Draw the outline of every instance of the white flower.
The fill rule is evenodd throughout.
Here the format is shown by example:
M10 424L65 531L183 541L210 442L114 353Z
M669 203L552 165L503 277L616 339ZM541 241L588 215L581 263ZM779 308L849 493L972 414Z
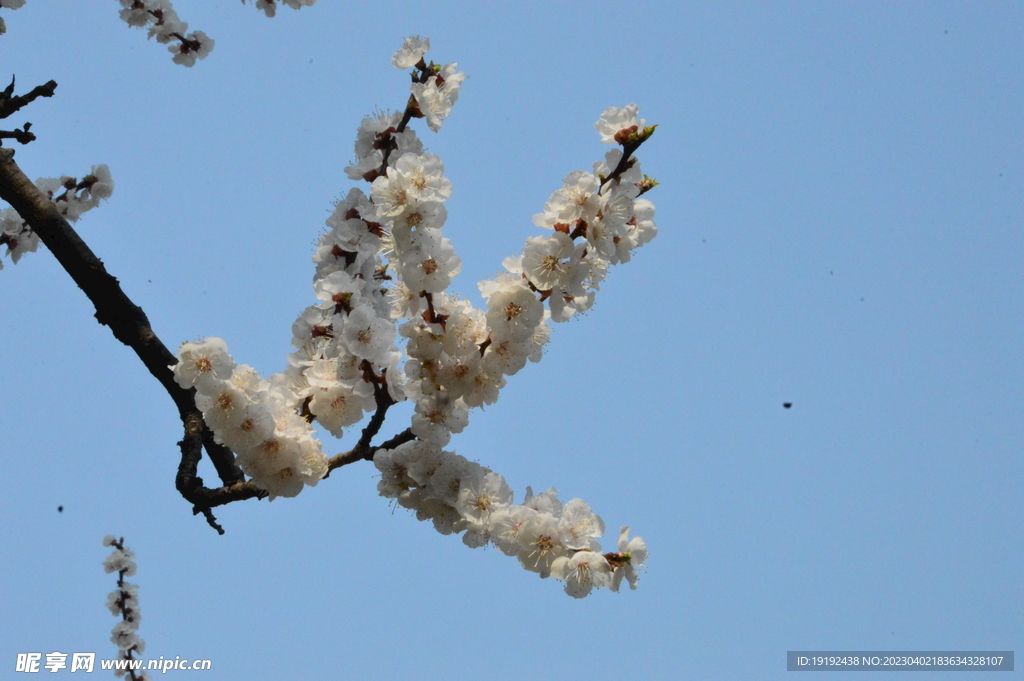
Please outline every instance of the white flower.
M348 178L356 181L366 179L374 179L378 174L378 170L383 162L383 152L379 150L372 150L364 156L357 158L354 165L346 166L344 170Z
M415 83L411 85L411 90L431 130L438 132L445 118L450 115L452 107L457 100L461 86L465 78L465 74L461 72L456 72L457 63L451 63L444 66L439 75L430 77L426 83Z
M453 452L445 451L436 446L443 456L441 464L435 467L425 486L431 495L453 508L457 502L463 478L479 475L483 467Z
M214 47L214 40L201 31L196 31L185 36L180 45L169 45L168 50L175 55L172 60L176 63L189 67L194 65L197 59L205 59Z
M498 508L492 512L488 520L489 535L496 547L508 556L514 556L518 554L523 543L520 537L521 530L528 519L537 513L535 510L521 505L512 505Z
M450 441L451 433L460 433L468 423L468 410L460 400L453 399L443 393L433 397L426 397L418 401L416 405L416 412L412 418L411 428L413 433L423 440L440 447L444 446Z
M488 309L486 313L486 319L491 332L492 342L513 341L525 341L530 338L543 317L543 305L520 277L500 278L497 282L480 282L479 287L481 291L488 299Z
M397 148L398 153L389 159L389 165L393 165L399 156L405 153L413 153L417 155L422 153L423 146L413 129L409 128L400 133L396 131L402 117L402 112L378 111L364 118L357 133L355 152L357 161L368 170L376 170L381 165L382 157L381 149L385 149L390 140ZM353 180L364 179L365 170L357 176L346 167L346 172ZM377 159L375 164L364 164L364 160L372 156Z
M112 553L103 561L103 566L106 573L123 572L125 576L132 576L136 573L137 566L134 560L135 556L133 552L126 547L121 549L115 547Z
M455 506L463 518L475 524L485 526L491 514L500 508L506 507L512 503L513 493L504 478L499 474L487 471L484 475L462 478L458 499Z
M123 609L130 609L138 611L138 586L124 581L123 585L108 594L108 600L106 606L113 616L120 616Z
M595 219L600 208L599 181L594 175L581 171L574 171L564 178L562 188L553 192L544 207L544 212L534 215L533 222L537 227L553 230L557 224L567 229L575 220L581 219L588 223Z
M532 487L528 486L526 489L526 494L522 505L542 513L546 513L556 517L561 516L563 506L557 495L557 489L552 487L536 496L533 492Z
M239 452L237 461L242 470L251 476L254 484L268 492L271 500L279 496L290 497L298 495L306 485L314 486L327 472L327 458L321 451L319 441L308 435L308 424L292 414L296 422L294 427L281 428L279 419L279 432L248 451ZM301 427L301 437L295 432Z
M102 199L108 199L112 194L114 184L107 165L102 164L92 166L90 174L82 180L89 184L86 190L89 194L91 202L95 205Z
M447 210L442 202L436 201L426 201L412 200L407 203L404 212L394 218L392 229L397 242L404 238L409 239L414 233L431 232L440 237L440 230L447 219Z
M559 520L559 529L563 542L567 548L579 550L597 548L591 544L594 538L602 536L605 528L603 520L593 512L588 504L584 500L576 498L566 503L562 510L562 514Z
M486 349L483 359L483 370L489 373L508 375L513 375L525 366L529 349L526 341L517 342L507 340L499 342L492 342Z
M410 461L415 454L410 446L419 444L415 442L406 443L393 450L379 449L375 452L373 460L374 464L381 473L381 479L377 486L379 494L387 498L397 498L417 485L416 481L409 475L409 469Z
M326 302L332 303L337 306L336 309L351 309L359 304L359 294L365 285L364 281L353 278L348 272L340 270L331 273L324 277L317 280L314 284L314 291L317 298Z
M221 432L238 426L246 415L245 409L250 402L244 391L229 381L225 381L219 385L218 390L208 393L196 393L196 405L203 413L204 421L216 432Z
M215 392L221 382L230 379L236 365L233 359L227 352L227 344L220 338L211 337L198 342L186 342L179 347L177 355L180 362L170 367L173 371L175 380L179 386L186 389L195 386L199 392L211 394Z
M614 568L610 587L612 591L618 591L622 580L624 576L633 590L637 589L638 576L635 568L643 566L648 554L646 544L641 537L628 538L630 526L622 526L618 543L618 553L612 555L609 561Z
M637 119L638 107L634 102L623 108L608 107L600 117L595 126L600 134L602 143L616 143L615 135L622 130L635 126L641 129L645 126L645 119Z
M549 513L537 513L528 516L520 526L517 535L520 542L517 554L519 561L525 569L539 573L542 578L552 575L551 568L556 559L566 556L566 547L560 542L557 519Z
M346 347L352 354L375 363L384 358L395 339L395 327L390 321L377 317L373 308L368 305L359 305L345 317L344 326L340 336ZM335 319L341 316L336 314Z
M587 311L594 304L595 293L591 290L582 295L577 295L568 289L559 289L552 292L552 296L548 300L552 321L559 322L565 322L575 314Z
M499 372L490 373L482 370L477 370L472 373L472 384L463 394L461 399L470 408L480 407L484 404L492 404L496 402L500 391L506 384L504 376Z
M422 232L414 235L407 246L400 253L400 272L405 285L412 291L422 291L437 293L444 291L461 269L461 262L448 239L435 236L428 232Z
M412 153L405 153L400 156L394 166L388 170L388 177L397 180L406 190L409 196L420 201L445 201L452 196L452 182L444 177L444 165L440 158L434 154L417 155Z
M110 640L113 643L122 651L133 650L137 652L141 652L142 640L134 633L137 628L137 624L134 625L130 620L122 620L114 626Z
M40 242L39 236L35 232L28 228L14 235L4 232L7 239L8 254L13 263L17 263L23 254L36 251Z
M578 551L571 558L561 557L556 560L552 566L551 574L557 579L566 580L565 592L575 598L582 598L588 595L594 587L604 587L610 585L610 566L608 562L601 554L591 551Z
M453 525L456 532L465 530L462 541L473 549L484 545L490 540L489 523L493 513L508 508L512 501L513 493L501 475L482 468L462 478L455 508L462 518Z
M405 39L400 49L393 54L392 63L395 68L404 69L415 66L430 48L430 42L429 38L423 38L419 36L412 36Z
M237 452L252 449L272 436L274 429L274 420L272 414L264 405L257 403L251 403L244 408L242 416L236 426L216 434L228 447Z
M550 236L530 237L523 251L521 267L528 278L539 290L544 291L569 284L573 269L571 261L575 253L575 247L571 238L563 232L557 231Z
M119 0L123 8L119 12L120 18L133 27L143 27L156 20L151 11L168 7L167 3L163 0L153 0L137 3L133 0Z
M164 44L170 43L177 40L175 33L183 35L187 32L188 24L179 20L176 12L167 0L144 0L149 13L159 15L155 24L148 29L148 38L156 38L157 42Z
M315 391L309 406L310 411L317 417L317 421L335 437L341 437L343 428L353 425L361 420L364 412L374 407L373 401L357 394L343 384L339 383L330 388Z

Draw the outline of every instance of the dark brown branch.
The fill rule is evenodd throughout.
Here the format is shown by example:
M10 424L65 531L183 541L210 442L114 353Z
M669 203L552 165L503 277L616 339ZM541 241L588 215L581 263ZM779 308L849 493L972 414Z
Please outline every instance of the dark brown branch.
M39 97L52 97L57 86L56 82L52 80L43 85L38 86L34 88L27 94L17 96L13 95L15 79L12 77L12 83L0 93L0 118L6 118L19 110Z
M197 437L207 452L224 484L231 485L245 479L229 449L215 443L194 402L194 389L182 389L174 380L170 366L176 363L176 358L155 334L143 310L133 303L122 290L117 279L108 273L102 263L52 204L24 174L14 161L13 149L0 149L0 197L11 205L38 236L94 305L98 322L109 327L116 338L134 351L153 376L159 381L176 405L186 431L182 446L183 458L178 477L178 488L193 491L202 483L194 474L198 460Z
M396 447L415 438L410 429L405 430L380 446L371 446L372 438L377 435L384 422L387 410L396 403L391 396L386 383L387 379L386 370L381 377L373 373L372 366L365 359L362 366L366 379L373 383L376 409L368 424L364 427L359 440L354 448L348 452L337 455L329 459L327 477L331 471L342 466L362 460L372 460L376 451L381 448L388 449Z
M328 460L328 472L340 467L363 460L372 461L375 453L381 449L393 449L416 438L409 427L378 446L357 444L351 451L336 455Z
M35 134L30 132L31 123L26 122L22 128L11 131L0 131L0 140L5 139L14 139L21 144L24 145L36 140Z
M154 333L144 312L123 293L117 279L108 273L103 264L54 206L24 174L13 160L14 150L0 148L0 197L11 205L46 246L96 307L96 320L110 328L115 337L134 351L175 402L184 427L184 436L179 443L181 458L175 481L179 493L192 504L194 514L203 514L209 524L220 533L225 533L213 515L211 508L242 500L267 497L266 491L245 480L229 449L217 443L194 402L195 389L182 389L175 381L170 366L178 361ZM372 366L368 377L374 385L377 409L353 450L329 459L329 470L360 460L372 460L376 449L396 447L415 438L409 429L376 448L369 443L380 430L388 408L395 403L387 388L386 375L373 375ZM204 448L224 485L218 488L207 488L197 472Z

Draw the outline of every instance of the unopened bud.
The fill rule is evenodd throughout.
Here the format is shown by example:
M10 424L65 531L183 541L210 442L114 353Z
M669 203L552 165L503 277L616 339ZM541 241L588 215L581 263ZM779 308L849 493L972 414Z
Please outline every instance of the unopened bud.
M629 142L637 140L636 135L638 130L638 126L634 125L628 128L620 129L614 136L614 140L619 144L624 146Z

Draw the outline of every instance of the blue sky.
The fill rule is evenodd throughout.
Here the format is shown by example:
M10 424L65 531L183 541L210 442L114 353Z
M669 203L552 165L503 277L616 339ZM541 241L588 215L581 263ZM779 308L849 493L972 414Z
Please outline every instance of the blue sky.
M175 2L180 17L218 41L211 56L191 70L172 64L164 48L117 20L116 3L30 3L5 17L0 59L22 90L54 78L57 97L36 102L5 123L32 122L39 139L15 156L29 177L85 174L92 164L108 163L117 186L111 199L76 226L170 347L202 335L224 337L235 358L268 374L283 369L294 317L312 301L310 255L334 200L345 193L356 125L373 108L400 108L407 97L407 77L389 62L406 35L430 36L434 61L457 61L468 76L462 96L439 135L417 130L455 185L446 230L464 264L452 288L479 302L476 287L537 232L530 220L569 171L588 168L605 153L592 124L605 107L635 102L658 133L639 153L644 170L662 183L652 194L660 236L608 276L589 315L556 328L544 360L513 377L498 403L478 413L450 448L503 474L520 498L526 485L586 499L609 526L606 549L624 524L646 539L652 553L638 590L574 600L494 549L470 550L378 497L372 465L350 466L294 499L233 504L216 512L228 534L217 536L173 489L181 428L170 400L130 352L94 321L89 303L44 249L0 271L0 340L7 359L0 390L1 540L7 564L0 582L0 665L12 669L16 652L89 651L112 657L102 537L122 534L137 554L146 656L211 658L217 680L374 677L511 679L609 673L654 679L782 679L787 650L1023 650L1024 450L1024 183L1024 10L1018 3L322 3L270 19L238 3ZM396 409L385 434L405 428L407 413ZM352 435L324 442L332 453L350 448Z

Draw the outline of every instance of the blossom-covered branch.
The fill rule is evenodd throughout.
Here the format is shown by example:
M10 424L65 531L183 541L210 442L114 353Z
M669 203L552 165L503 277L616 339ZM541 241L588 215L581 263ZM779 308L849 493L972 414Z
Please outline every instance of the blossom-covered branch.
M255 497L293 497L343 465L371 459L381 472L380 493L409 508L444 534L459 533L471 548L492 543L533 572L565 580L567 593L580 598L597 586L617 589L623 578L636 588L636 570L647 558L644 541L621 530L617 552L601 552L604 521L580 498L562 504L553 488L536 496L529 487L521 505L502 476L443 448L468 425L470 410L496 401L508 377L541 358L551 333L549 323L564 321L589 308L611 265L629 261L632 251L654 237L653 205L639 196L657 184L642 174L633 152L653 134L634 106L607 109L596 124L604 142L619 144L588 172L573 171L533 221L551 235L529 237L521 255L504 260L505 273L478 286L486 302L482 309L447 291L462 263L443 231L452 187L439 157L427 153L409 122L422 117L433 132L439 131L457 101L465 77L455 63L441 65L425 61L430 41L414 36L391 59L396 68L412 69L409 97L403 112L378 112L360 124L349 178L370 182L369 194L354 188L336 205L315 253L314 303L296 319L287 369L264 380L252 367L236 364L223 340L214 337L182 344L175 358L158 340L141 309L132 303L69 224L112 193L113 184L106 166L95 166L83 180L65 177L29 182L13 161L13 151L0 148L0 194L13 208L0 214L0 239L14 262L42 241L97 306L97 319L134 350L177 403L185 429L175 486L222 533L210 510L215 506ZM168 3L154 0L149 4L123 1L129 22L151 16L155 35L188 39ZM370 414L354 448L328 459L314 430L315 423L338 438ZM390 406L406 399L415 402L410 426L375 446ZM208 489L196 473L203 448L213 461L224 486ZM12 82L0 104L14 101Z
M137 569L134 553L124 545L124 538L117 539L112 535L107 535L102 542L104 546L113 547L113 551L103 562L105 573L118 573L117 588L108 595L107 606L113 616L121 618L112 630L111 640L118 648L118 660L135 660L134 655L144 653L145 641L138 637L137 631L141 622L141 612L139 606L137 585L128 582L123 578L133 576ZM131 681L151 681L150 675L145 671L136 671L131 664L127 664L122 668L116 668L115 675L120 677L127 673Z
M190 67L194 65L197 59L205 59L213 49L215 41L202 31L188 32L188 23L180 20L170 0L119 0L121 5L120 16L130 27L147 28L149 38L155 38L160 44L167 44L175 63ZM269 17L274 17L279 4L278 0L257 0L255 7ZM318 0L281 0L285 5L294 9L313 5Z
M529 238L521 256L505 260L506 274L478 285L488 304L484 310L446 291L462 264L442 230L452 186L437 155L427 154L408 121L422 116L436 133L452 109L465 76L453 64L426 63L429 40L413 37L391 59L396 68L413 68L410 99L403 113L380 112L363 120L357 134L355 162L345 170L351 179L371 181L370 196L355 188L336 206L315 254L314 291L320 302L306 309L292 326L294 352L285 371L264 379L251 367L236 364L222 339L213 338L182 344L174 371L180 386L197 389L197 404L218 440L234 451L244 472L271 497L292 496L319 482L334 465L371 457L382 472L381 494L396 499L445 534L460 532L469 547L493 543L531 571L565 580L569 594L580 597L596 586L617 586L624 576L635 586L636 569L647 555L642 540L629 540L624 527L617 552L602 555L598 540L605 523L579 498L562 505L553 489L516 505L503 477L442 448L468 424L470 409L495 402L506 381L529 361L538 362L550 337L549 321L562 322L589 308L610 266L630 260L631 252L654 237L653 205L639 194L654 185L631 154L655 132L639 118L636 105L606 110L596 125L604 141L620 144L589 172L572 172L533 221L552 235ZM369 412L374 413L355 451L328 460L311 426L315 421L337 438ZM411 425L401 436L376 448L370 445L389 406L406 398L416 403ZM396 342L404 338L405 362Z

